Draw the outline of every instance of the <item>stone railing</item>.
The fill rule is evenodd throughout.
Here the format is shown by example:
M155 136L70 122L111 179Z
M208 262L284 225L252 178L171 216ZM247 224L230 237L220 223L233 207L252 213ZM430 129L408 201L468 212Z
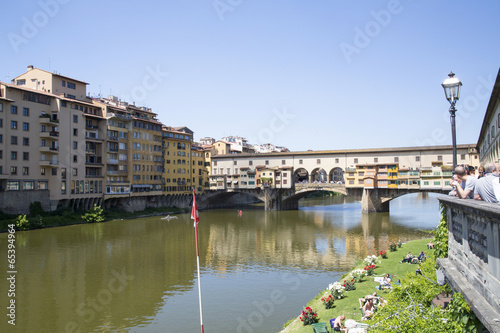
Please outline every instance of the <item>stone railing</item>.
M438 260L438 264L442 267L445 276L454 289L461 292L475 313L490 332L500 332L500 204L494 204L481 201L458 199L457 197L443 196L438 199L446 208L449 236L448 258Z

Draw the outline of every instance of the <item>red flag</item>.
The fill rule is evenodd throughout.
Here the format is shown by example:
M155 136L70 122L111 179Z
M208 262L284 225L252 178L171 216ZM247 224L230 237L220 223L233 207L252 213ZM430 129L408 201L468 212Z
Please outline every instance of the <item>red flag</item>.
M199 221L198 209L197 208L195 196L195 190L193 190L193 203L191 215L191 219L195 220L194 221L194 227L196 227L196 225Z

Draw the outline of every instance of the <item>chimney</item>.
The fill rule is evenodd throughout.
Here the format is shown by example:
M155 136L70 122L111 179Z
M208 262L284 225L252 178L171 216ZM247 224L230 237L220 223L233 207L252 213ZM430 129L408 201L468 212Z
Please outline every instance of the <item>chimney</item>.
M34 68L34 66L33 65L29 65L28 67L27 65L27 71L33 70Z

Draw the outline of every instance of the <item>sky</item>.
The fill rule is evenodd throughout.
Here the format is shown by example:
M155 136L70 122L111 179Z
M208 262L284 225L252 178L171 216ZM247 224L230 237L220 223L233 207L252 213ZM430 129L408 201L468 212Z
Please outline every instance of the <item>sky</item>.
M176 1L28 0L24 1L4 1L0 7L5 14L0 22L0 81L6 82L23 73L29 65L88 82L87 92L93 97L113 95L125 101L152 108L160 121L169 126L186 126L195 132L195 140L205 137L220 138L231 135L246 137L251 144L272 143L294 151L446 145L451 144L451 129L447 102L441 84L452 70L463 83L462 93L457 106L457 144L476 144L493 85L500 66L500 1L363 0L355 1L323 0L307 1L285 0L188 0Z

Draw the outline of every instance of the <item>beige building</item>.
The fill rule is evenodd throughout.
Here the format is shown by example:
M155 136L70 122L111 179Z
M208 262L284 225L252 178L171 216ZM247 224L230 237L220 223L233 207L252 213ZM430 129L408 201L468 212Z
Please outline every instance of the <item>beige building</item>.
M499 70L485 114L478 141L477 145L481 158L481 164L484 165L490 162L500 163L500 70Z
M87 83L38 69L29 66L27 72L15 78L11 84L0 82L0 175L0 188L4 191L24 191L23 196L29 200L42 202L45 209L55 209L60 206L69 205L76 208L82 208L102 203L103 182L102 175L102 166L86 169L86 124L101 122L102 110L94 105L86 97L86 87ZM9 202L15 195L4 197L4 208L14 210L18 202Z

